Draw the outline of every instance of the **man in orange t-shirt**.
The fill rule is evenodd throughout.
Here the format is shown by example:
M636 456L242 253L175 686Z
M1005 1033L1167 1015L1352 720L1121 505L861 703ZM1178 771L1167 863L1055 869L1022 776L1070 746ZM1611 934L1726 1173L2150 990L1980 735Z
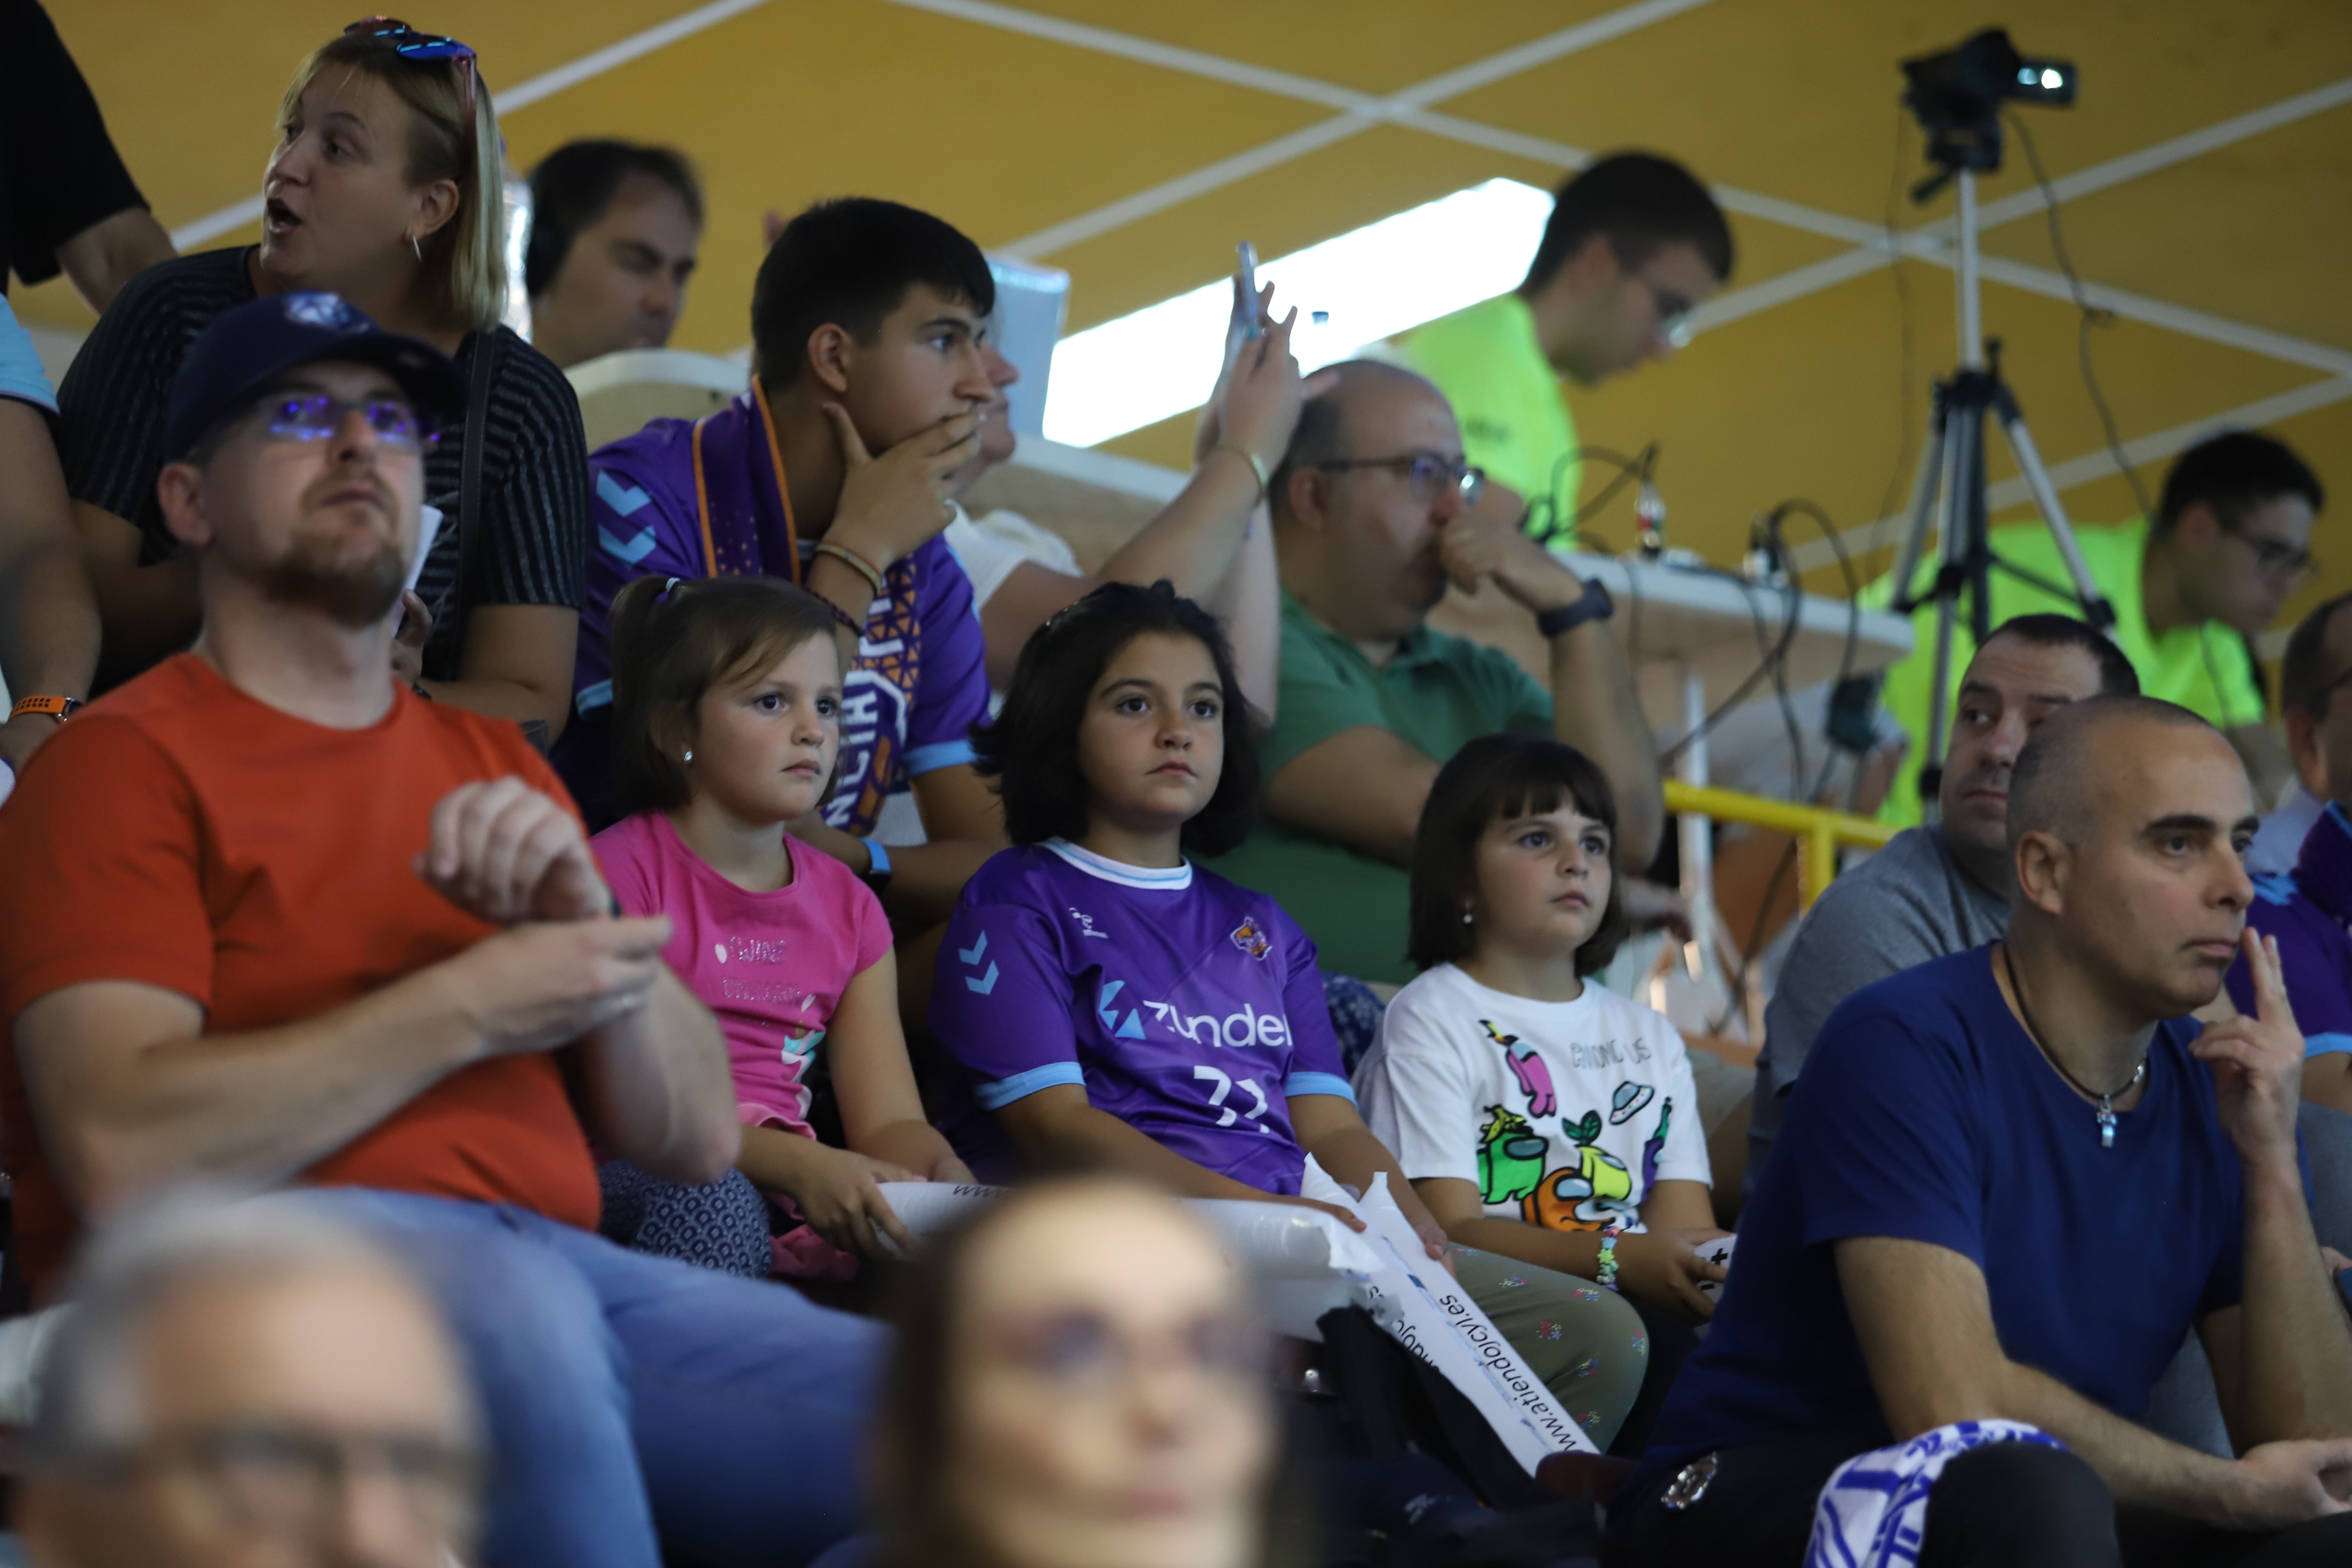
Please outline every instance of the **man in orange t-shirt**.
M418 535L424 450L436 420L463 412L465 389L450 362L424 343L383 332L332 294L270 296L222 316L193 343L173 395L159 493L172 530L196 556L205 628L197 644L76 715L37 754L0 819L0 1001L13 1048L0 1052L0 1121L16 1187L17 1269L37 1295L51 1288L83 1215L158 1185L197 1176L306 1189L279 1198L367 1226L420 1268L469 1352L498 1457L484 1558L505 1568L656 1568L664 1544L702 1562L800 1561L855 1526L856 1431L884 1337L875 1325L814 1307L793 1291L622 1250L593 1235L599 1198L588 1140L667 1181L707 1184L730 1169L740 1134L719 1030L660 960L668 921L619 919L564 791L514 725L424 700L393 675L394 622Z

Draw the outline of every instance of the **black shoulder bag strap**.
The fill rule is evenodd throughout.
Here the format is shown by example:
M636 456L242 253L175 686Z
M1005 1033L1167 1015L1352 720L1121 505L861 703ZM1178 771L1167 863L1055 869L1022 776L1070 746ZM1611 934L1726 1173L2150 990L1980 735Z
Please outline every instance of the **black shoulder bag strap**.
M476 332L467 409L464 429L457 530L459 563L451 614L456 622L457 646L462 650L465 622L479 591L480 552L484 527L480 513L483 457L489 400L499 342L496 326Z

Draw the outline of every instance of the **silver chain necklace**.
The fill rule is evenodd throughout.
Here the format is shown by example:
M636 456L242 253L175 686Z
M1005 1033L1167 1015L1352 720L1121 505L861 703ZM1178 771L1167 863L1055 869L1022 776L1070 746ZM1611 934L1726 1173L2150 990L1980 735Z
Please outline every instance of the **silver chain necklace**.
M2032 1016L2015 972L2009 947L2005 942L2001 945L2001 958L2026 1033L2045 1059L2075 1091L2096 1101L2095 1116L2102 1149L2113 1149L2117 1121L2113 1101L2138 1085L2147 1073L2147 1058L2143 1056L2126 1084L2109 1092L2095 1089L2075 1078L2045 1044L2042 1033Z

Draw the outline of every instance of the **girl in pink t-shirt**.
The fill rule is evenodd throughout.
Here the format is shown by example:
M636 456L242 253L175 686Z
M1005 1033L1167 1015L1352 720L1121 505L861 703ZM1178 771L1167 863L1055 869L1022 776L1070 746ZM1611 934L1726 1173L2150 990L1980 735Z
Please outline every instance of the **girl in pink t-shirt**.
M644 578L625 587L613 611L614 780L632 815L593 840L612 892L628 913L668 915L675 928L665 959L721 1023L745 1131L736 1173L708 1188L662 1184L614 1160L604 1163L607 1233L633 1246L742 1272L838 1279L908 1237L877 1187L886 1181L972 1179L942 1136L924 1120L899 1022L891 933L877 897L841 862L788 837L784 828L824 803L839 747L842 677L832 613L807 593L774 578L726 576L697 580ZM809 1073L822 1047L848 1148L824 1144L811 1126ZM782 1215L772 1228L762 1194Z

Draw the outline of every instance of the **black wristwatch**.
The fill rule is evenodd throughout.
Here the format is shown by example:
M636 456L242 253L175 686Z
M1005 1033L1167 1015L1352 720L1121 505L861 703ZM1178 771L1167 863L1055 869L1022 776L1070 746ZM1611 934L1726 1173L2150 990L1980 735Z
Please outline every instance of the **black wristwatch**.
M1585 579L1585 593L1579 599L1539 614L1537 622L1539 631L1548 639L1556 637L1592 620L1607 619L1613 615L1613 601L1603 584L1598 579Z

